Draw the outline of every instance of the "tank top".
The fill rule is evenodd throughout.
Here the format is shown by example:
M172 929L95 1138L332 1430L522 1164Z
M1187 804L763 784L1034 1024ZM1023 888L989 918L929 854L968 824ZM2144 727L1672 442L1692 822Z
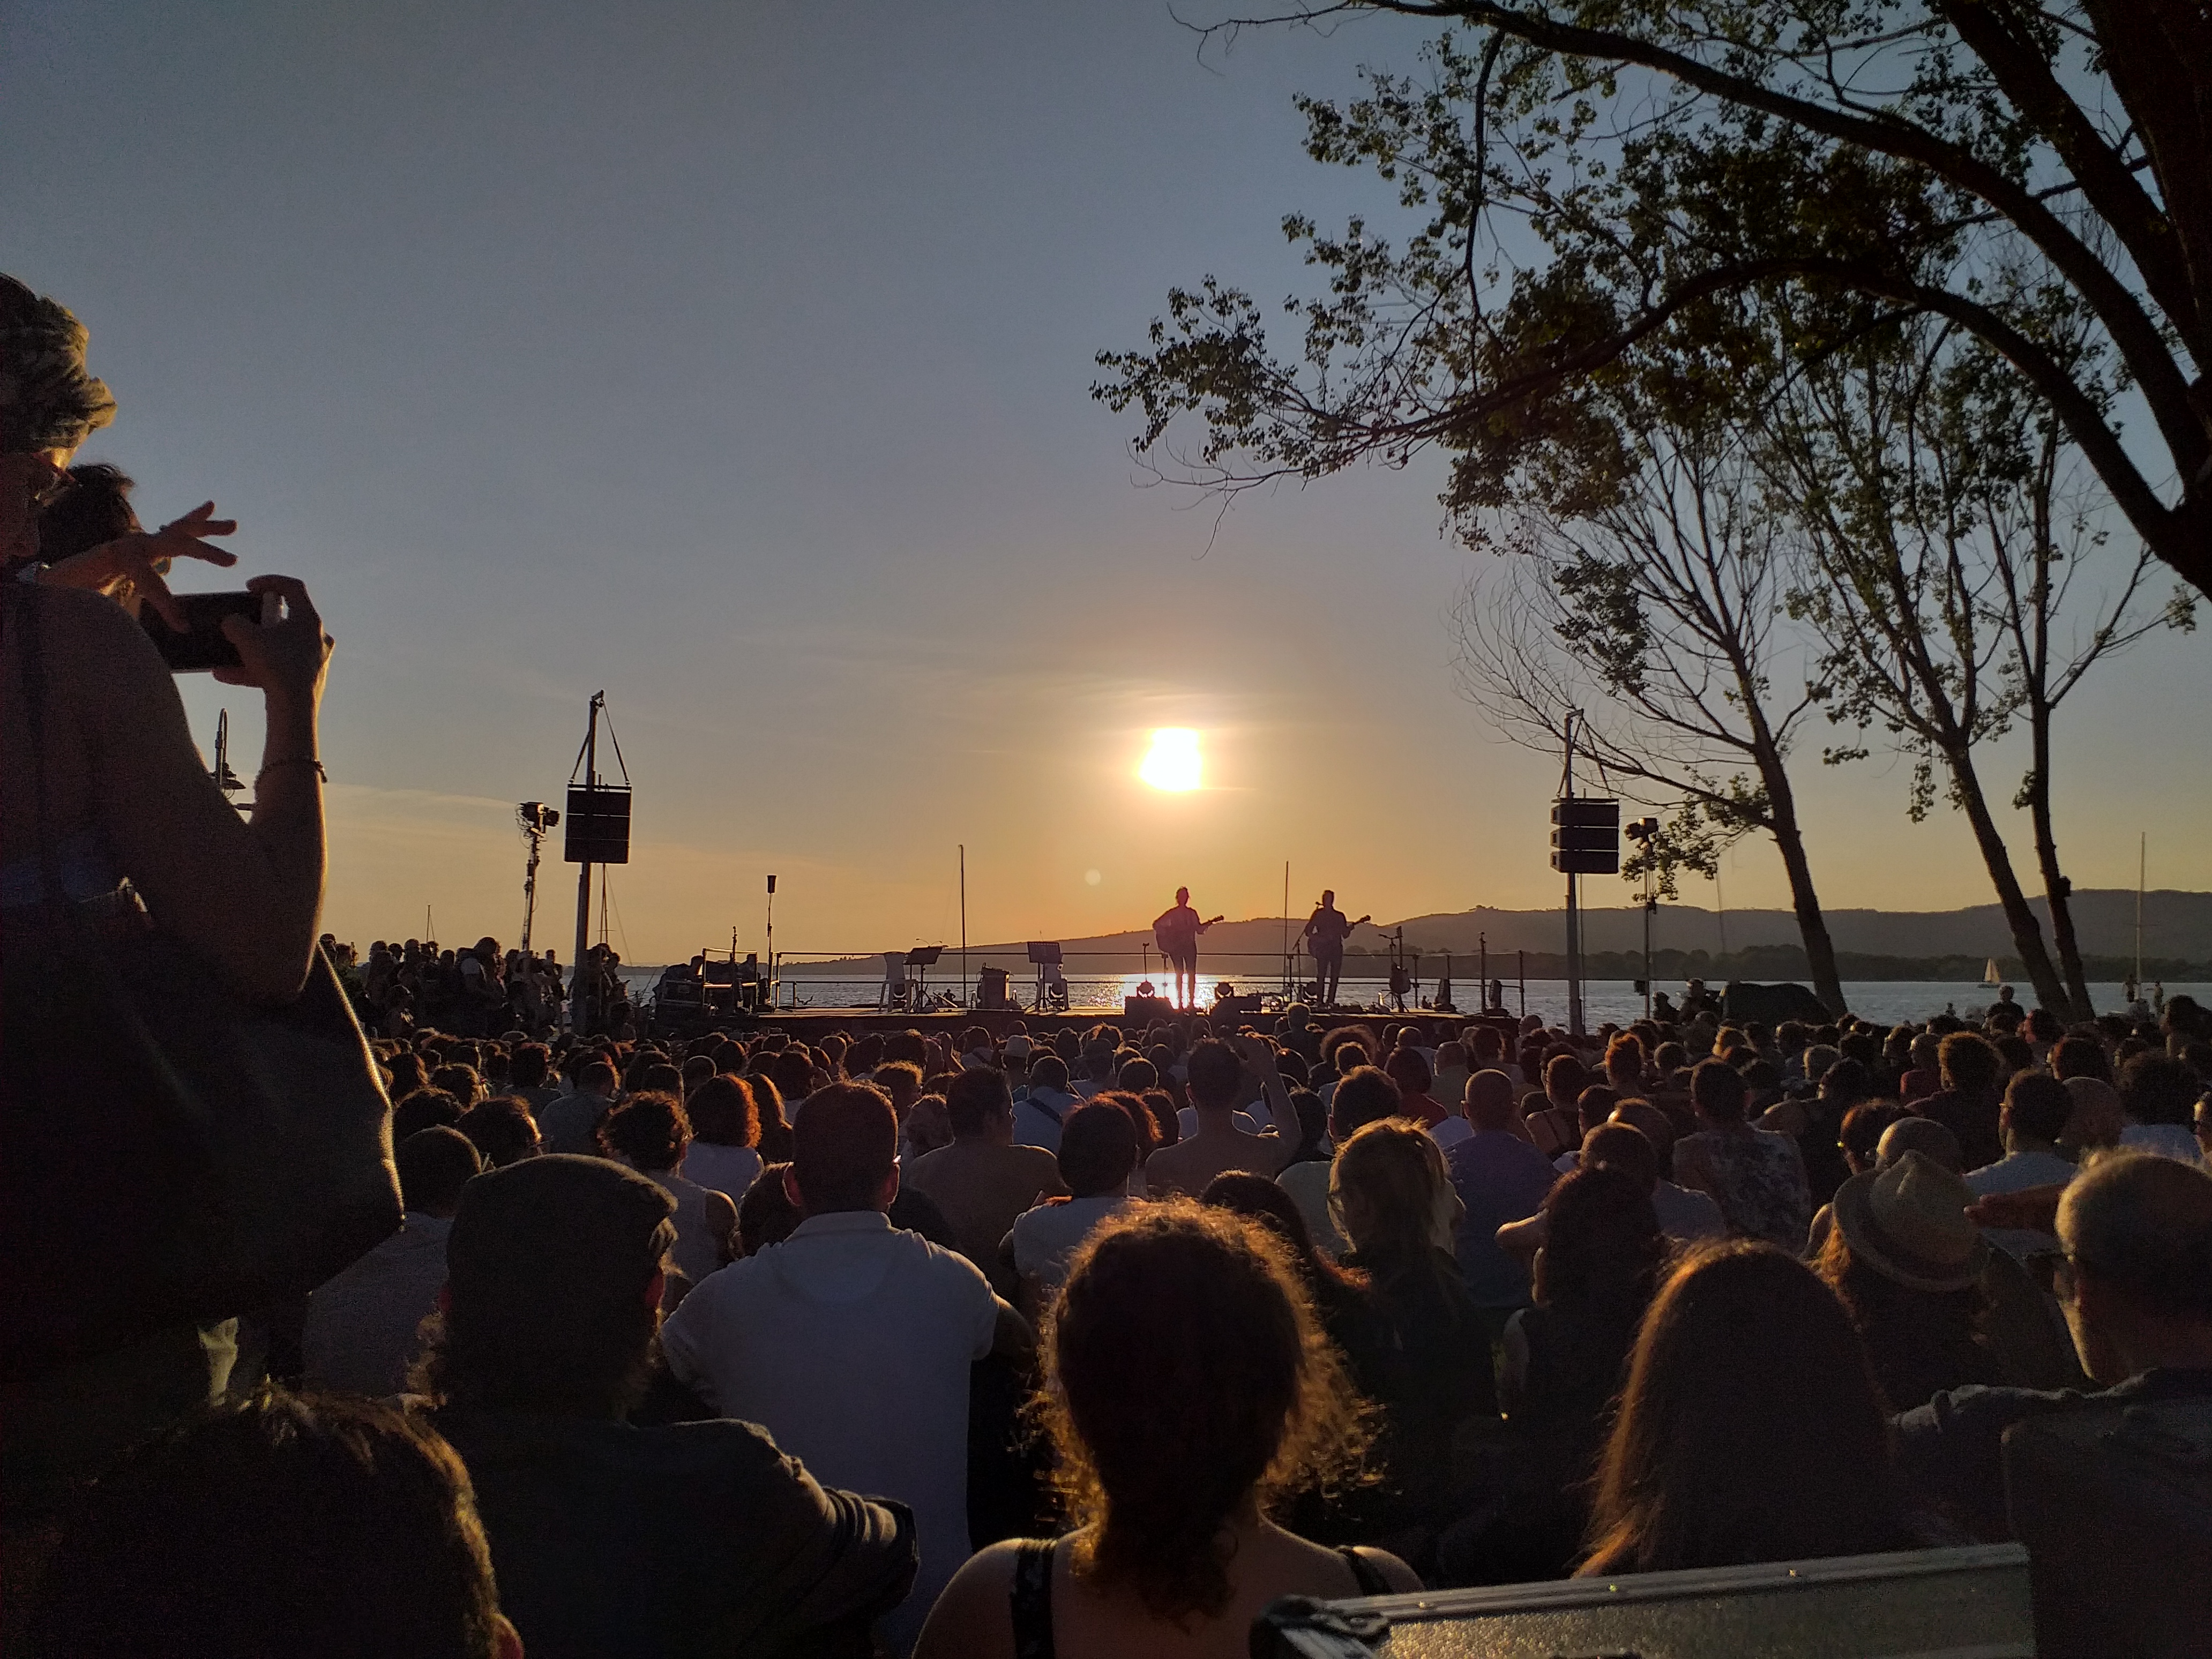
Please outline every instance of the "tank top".
M1051 1604L1052 1567L1058 1540L1019 1540L1009 1598L1015 1659L1056 1659ZM1379 1568L1352 1547L1340 1547L1337 1552L1345 1559L1359 1596L1376 1596L1392 1593Z

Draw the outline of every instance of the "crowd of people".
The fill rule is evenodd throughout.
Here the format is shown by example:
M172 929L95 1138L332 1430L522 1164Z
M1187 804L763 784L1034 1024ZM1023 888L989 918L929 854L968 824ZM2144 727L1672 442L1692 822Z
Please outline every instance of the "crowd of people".
M559 964L485 940L463 951L410 940L343 963L385 1092L403 1221L310 1292L8 1372L6 1622L27 1652L1044 1656L1244 1653L1251 1621L1276 1600L1794 1560L2007 1537L2002 1435L2034 1414L2212 1394L2212 1020L2189 999L2073 1027L2004 1003L1974 1022L1729 1024L1711 1007L1580 1037L1530 1018L1319 1022L1310 1012L877 1030L795 1020L658 1044L624 1020L565 1018ZM283 1006L316 969L323 836L314 718L331 641L299 583L270 577L264 620L225 626L270 708L269 755L245 822L198 762L166 670L123 606L167 603L166 560L212 555L209 512L149 536L131 524L62 559L39 538L81 441L113 412L69 313L14 283L0 292L0 522L11 558L0 687L9 998L54 939L170 932L258 1005ZM198 1166L159 1163L126 1099L50 1099L10 1062L9 1164L35 1114L69 1115L111 1169L144 1158L188 1189ZM76 1273L82 1241L10 1236L10 1277Z

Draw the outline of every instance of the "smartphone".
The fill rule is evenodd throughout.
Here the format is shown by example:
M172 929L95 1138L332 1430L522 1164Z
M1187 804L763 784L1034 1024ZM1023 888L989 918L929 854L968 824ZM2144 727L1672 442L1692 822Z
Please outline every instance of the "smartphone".
M140 623L173 672L209 672L220 667L240 667L242 661L236 648L221 630L223 619L234 614L259 623L264 607L262 595L243 591L174 594L188 626L181 631L173 629L149 605L142 608Z

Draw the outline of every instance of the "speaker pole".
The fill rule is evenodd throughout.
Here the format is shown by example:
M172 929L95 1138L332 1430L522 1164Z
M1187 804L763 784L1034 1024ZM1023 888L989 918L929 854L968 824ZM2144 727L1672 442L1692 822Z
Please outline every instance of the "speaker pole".
M589 942L589 916L592 866L586 861L580 867L574 948L572 958L569 1007L572 1030L581 1032L587 1029L582 999L586 983L585 969ZM603 689L590 700L585 758L586 787L596 787L596 730L598 717L605 698Z

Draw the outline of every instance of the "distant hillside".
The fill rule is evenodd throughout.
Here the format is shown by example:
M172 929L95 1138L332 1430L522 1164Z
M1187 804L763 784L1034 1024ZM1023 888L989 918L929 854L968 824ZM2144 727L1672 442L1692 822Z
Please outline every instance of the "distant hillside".
M1941 977L1954 977L1955 964L1996 957L2008 977L2020 977L2001 908L1992 903L1950 911L1829 910L1826 915L1844 977L1919 978L1916 964L1945 963ZM1772 909L1717 912L1693 905L1663 903L1654 919L1654 951L1669 958L1701 951L1710 958L1752 957L1740 969L1747 977L1802 977L1802 962L1789 957L1802 943L1793 912ZM1564 911L1475 910L1404 918L1407 945L1428 958L1450 952L1458 972L1471 978L1476 953L1486 939L1494 971L1504 971L1502 958L1528 950L1531 974L1549 974L1564 945ZM2212 893L2160 890L2144 895L2142 949L2148 971L2179 977L2173 964L2212 963ZM2136 894L2121 890L2084 890L2075 893L2071 908L2081 944L2094 980L2118 975L2135 953ZM1281 918L1257 918L1219 923L1203 937L1202 963L1209 973L1254 975L1279 957L1285 930ZM1130 972L1159 964L1148 930L1062 941L1069 974ZM1643 918L1637 908L1609 908L1584 910L1584 945L1592 956L1641 952ZM1020 983L1031 978L1023 941L970 945L969 963L1006 968ZM1349 945L1352 954L1382 952L1388 922L1358 927ZM850 964L815 963L784 969L794 975L850 973ZM2036 907L2048 938L2048 919L2039 901ZM1293 944L1304 915L1291 919Z

